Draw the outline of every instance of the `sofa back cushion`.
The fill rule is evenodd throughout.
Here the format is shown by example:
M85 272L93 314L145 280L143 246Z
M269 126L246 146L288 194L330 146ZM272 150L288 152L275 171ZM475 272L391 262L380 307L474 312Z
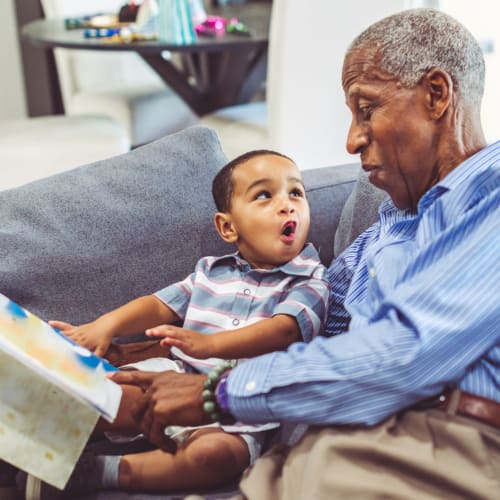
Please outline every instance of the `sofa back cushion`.
M342 210L335 235L333 252L335 257L339 256L360 234L378 220L378 210L380 205L388 196L386 192L376 187L369 182L367 173L360 169L358 177L353 189L346 201Z
M211 182L214 175L227 162L215 132L205 127L193 127L154 142L123 155L84 166L10 190L0 191L0 292L45 319L58 319L81 324L136 297L156 290L189 274L198 258L203 255L226 252L228 248L216 234L212 220L215 208L211 196Z
M358 164L347 164L306 170L302 172L309 202L311 215L311 226L308 240L315 244L324 265L329 266L334 256L334 242L343 208L355 185L360 168Z
M211 195L211 185L214 175L226 162L216 132L206 127L196 126L166 137L123 155L80 167L9 190L0 191L0 292L45 319L58 319L80 324L141 295L151 293L169 284L184 278L192 271L197 260L204 255L221 255L235 249L221 241L213 225L214 204ZM343 206L354 185L359 168L356 164L303 171L311 212L310 240L315 244L325 265L329 264L333 256L334 235Z

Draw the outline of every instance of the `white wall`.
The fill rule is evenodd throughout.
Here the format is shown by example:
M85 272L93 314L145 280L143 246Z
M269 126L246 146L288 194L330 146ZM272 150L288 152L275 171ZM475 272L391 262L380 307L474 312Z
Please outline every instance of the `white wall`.
M341 73L344 57L348 46L354 37L373 22L387 15L412 7L422 6L422 1L412 0L345 0L341 2L330 0L313 0L291 3L296 0L275 0L281 8L280 16L273 19L272 33L279 34L279 43L271 45L270 56L268 88L270 104L269 113L271 143L274 148L291 156L302 169L308 169L356 161L355 157L348 154L345 147L350 118L341 84Z
M2 27L0 30L0 66L2 69L2 75L0 81L0 120L25 117L27 112L19 46L17 36L17 26L15 14L15 0L1 0L2 8Z
M487 141L492 142L500 139L500 122L498 118L498 113L500 109L500 36L498 22L500 15L500 2L496 0L476 0L472 2L468 0L440 0L440 8L456 18L466 26L476 38L485 48L485 61L486 65L485 90L482 105L482 122Z

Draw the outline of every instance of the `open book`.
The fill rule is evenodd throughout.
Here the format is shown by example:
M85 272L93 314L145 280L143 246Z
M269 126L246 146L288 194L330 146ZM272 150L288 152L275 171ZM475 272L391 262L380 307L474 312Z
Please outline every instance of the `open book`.
M105 377L107 373L116 370L112 365L75 343L39 318L4 296L0 294L0 458L30 473L59 488L64 486L99 417L112 421L117 413L121 396L121 387Z

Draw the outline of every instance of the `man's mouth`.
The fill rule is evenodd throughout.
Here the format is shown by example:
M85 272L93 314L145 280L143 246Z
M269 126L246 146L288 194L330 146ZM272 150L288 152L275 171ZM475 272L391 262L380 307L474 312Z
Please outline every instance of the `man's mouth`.
M370 173L371 171L379 169L380 167L376 165L363 164L362 167L365 172Z
M381 167L376 165L371 165L363 164L362 167L365 172L367 172L369 181L373 184L377 186L377 177L379 176L381 169Z

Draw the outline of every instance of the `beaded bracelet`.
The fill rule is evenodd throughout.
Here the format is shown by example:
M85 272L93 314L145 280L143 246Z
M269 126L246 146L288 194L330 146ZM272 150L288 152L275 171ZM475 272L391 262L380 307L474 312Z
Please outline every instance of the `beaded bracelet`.
M217 401L215 391L222 377L225 372L235 367L235 361L222 361L208 373L207 378L204 383L202 394L203 404L203 411L207 414L213 422L222 422L224 413L221 409ZM226 414L225 416L230 416Z

